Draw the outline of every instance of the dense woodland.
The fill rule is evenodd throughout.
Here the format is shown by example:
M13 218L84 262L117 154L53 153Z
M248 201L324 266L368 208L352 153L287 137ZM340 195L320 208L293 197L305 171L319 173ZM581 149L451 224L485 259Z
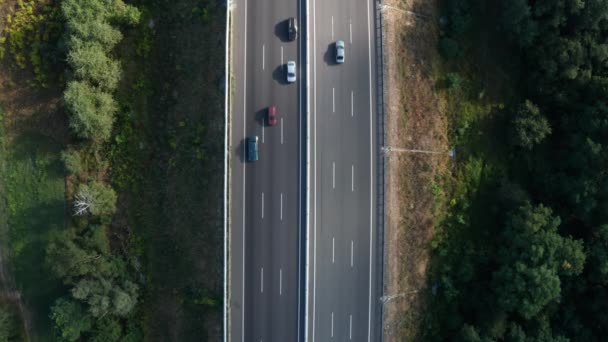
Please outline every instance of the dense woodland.
M454 172L461 183L450 202L450 210L433 244L434 258L430 280L431 311L423 329L425 340L496 341L605 341L608 332L608 139L608 2L603 0L562 0L540 1L514 0L489 1L479 0L444 0L443 7L445 17L439 49L453 72L450 77L468 82L469 97L477 101L484 96L482 87L475 83L475 75L459 75L466 58L477 59L480 55L497 70L509 75L510 91L504 91L501 105L493 108L489 117L465 124L454 119L454 137L460 152Z

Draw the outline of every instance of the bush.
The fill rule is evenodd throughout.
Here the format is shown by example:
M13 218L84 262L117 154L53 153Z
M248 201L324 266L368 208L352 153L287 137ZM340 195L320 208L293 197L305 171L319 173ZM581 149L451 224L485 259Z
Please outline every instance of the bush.
M97 43L79 43L74 45L68 54L67 59L74 72L74 76L78 79L86 81L95 86L106 91L111 91L115 89L121 76L121 71L120 64L107 56L102 46Z
M83 171L82 159L79 151L73 150L69 151L62 151L61 158L67 171L71 174L78 175Z
M439 46L439 50L442 56L447 59L457 59L462 57L462 52L459 45L457 41L449 37L445 37L440 40Z
M114 98L109 94L94 88L84 82L73 81L69 83L64 95L64 100L67 110L71 114L69 123L71 127L79 137L93 140L94 142L101 143L107 141L111 134L112 126L114 119L114 115L118 108Z
M0 303L0 341L16 341L19 333L18 321L16 317L12 307L9 305L4 303Z
M78 189L76 196L76 205L83 202L86 209L84 212L88 212L102 219L102 221L109 221L116 210L116 201L117 199L115 191L111 187L107 186L102 183L97 181L93 181L88 184L81 184Z
M72 341L76 341L80 339L82 334L88 331L92 328L93 322L89 314L86 313L81 304L69 299L59 298L51 309L51 317L59 331L58 332L63 340Z
M446 87L451 90L455 90L459 89L462 83L462 80L459 74L455 73L448 73L446 76Z
M514 114L511 137L512 143L517 146L530 150L537 144L543 141L551 132L551 128L548 121L540 112L539 108L527 99L523 104L518 107Z

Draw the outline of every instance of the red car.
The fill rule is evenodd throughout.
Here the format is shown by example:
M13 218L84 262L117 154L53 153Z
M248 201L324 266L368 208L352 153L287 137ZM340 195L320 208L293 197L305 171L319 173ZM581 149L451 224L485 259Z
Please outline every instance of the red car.
M271 126L275 126L277 123L277 111L276 106L269 106L267 110L267 115L266 120L268 125Z

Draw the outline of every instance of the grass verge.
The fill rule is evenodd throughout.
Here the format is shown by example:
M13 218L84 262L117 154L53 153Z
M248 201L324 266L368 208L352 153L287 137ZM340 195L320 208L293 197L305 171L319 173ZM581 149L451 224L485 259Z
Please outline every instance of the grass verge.
M112 179L120 187L119 207L132 228L130 252L141 257L146 289L141 307L145 340L200 341L218 341L221 337L222 309L222 249L223 115L223 93L219 86L224 70L224 8L216 1L183 0L178 2L144 1L142 26L134 36L125 38L123 44L138 44L131 55L121 57L125 64L125 78L132 78L133 88L119 90L119 99L126 114L118 118L110 154Z
M15 282L32 320L28 322L32 340L47 340L51 335L51 323L49 317L49 309L55 298L62 293L62 285L49 271L45 264L45 251L50 231L55 228L64 226L64 179L59 156L62 146L47 137L31 133L25 133L19 135L13 142L2 146L1 157L2 165L0 171L4 185L9 232L8 236L10 263Z

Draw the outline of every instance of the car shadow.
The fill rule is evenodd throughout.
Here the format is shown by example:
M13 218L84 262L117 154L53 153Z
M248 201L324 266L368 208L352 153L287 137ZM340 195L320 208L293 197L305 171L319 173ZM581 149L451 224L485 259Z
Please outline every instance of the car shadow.
M334 43L330 43L327 48L323 55L323 59L326 64L329 65L333 65L337 64L335 61L335 49L336 51L335 45L335 41Z
M283 20L275 24L274 31L275 36L282 42L289 42L288 31L288 20Z
M255 112L254 117L255 117L255 121L259 123L258 124L262 126L266 126L266 114L267 108L263 108Z
M234 147L234 152L238 158L241 163L245 163L246 161L246 155L245 157L246 149L246 139L242 139L238 145Z
M286 79L286 74L287 66L288 65L284 64L277 67L276 67L272 74L273 79L277 82L282 85L287 85L288 83Z

